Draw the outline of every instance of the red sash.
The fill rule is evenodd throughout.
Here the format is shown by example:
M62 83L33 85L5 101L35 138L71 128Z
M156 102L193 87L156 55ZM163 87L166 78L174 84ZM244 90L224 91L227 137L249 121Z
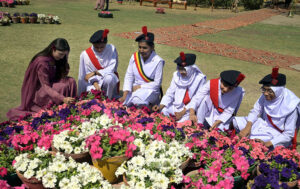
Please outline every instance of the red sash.
M186 89L185 95L183 101L183 102L186 106L191 100L189 96L188 89Z
M92 47L91 47L87 49L86 48L86 52L90 59L93 64L96 68L98 70L104 69L100 64L94 53L92 49ZM119 95L120 87L120 80L117 84L117 91ZM119 75L117 71L115 72L114 72L118 79L119 79Z
M225 110L221 108L220 109L218 101L219 87L219 78L214 79L210 80L210 97L215 108L221 113Z
M296 127L295 131L294 136L292 140L292 144L291 148L293 149L296 149L297 145L297 133L298 131ZM273 122L271 117L267 114L267 117L269 121L274 128L281 133L283 132L285 131L283 131L276 126Z
M274 128L281 133L283 132L285 131L283 131L276 126L273 122L271 116L270 117L267 113L267 117L269 121Z

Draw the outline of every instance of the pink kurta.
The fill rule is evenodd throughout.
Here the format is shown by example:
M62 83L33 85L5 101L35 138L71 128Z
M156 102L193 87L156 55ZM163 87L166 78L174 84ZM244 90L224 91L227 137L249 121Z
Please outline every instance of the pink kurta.
M51 102L58 104L62 103L65 97L75 97L77 90L76 82L73 78L69 77L56 81L55 80L56 67L49 64L54 61L53 58L49 57L40 56L30 63L27 69L25 74L21 92L21 104L19 107L11 109L7 114L7 117L11 120L17 120L20 116L24 116L27 114L31 114L38 111Z

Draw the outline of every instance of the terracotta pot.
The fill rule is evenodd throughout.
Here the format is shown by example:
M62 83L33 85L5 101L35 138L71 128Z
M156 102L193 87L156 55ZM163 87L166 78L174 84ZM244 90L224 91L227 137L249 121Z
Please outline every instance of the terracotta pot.
M7 5L9 6L7 7L11 8L15 7L15 4L13 3L11 3Z
M58 152L62 154L67 158L72 157L76 162L83 163L81 162L86 162L90 164L92 164L91 158L89 154L89 152L86 152L78 154L68 154L60 152ZM57 153L58 151L52 144L51 149L52 147L53 152Z
M130 186L127 181L125 174L123 174L123 181L126 186Z
M37 17L29 17L30 24L31 23L36 23L37 21Z
M189 158L181 164L179 168L183 171L190 165L191 159Z
M42 181L40 181L33 177L29 179L25 178L22 174L17 171L16 172L17 174L20 179L23 183L24 184L28 186L28 188L33 189L46 189L43 186Z
M119 166L125 161L129 159L129 158L124 155L122 156L117 156L109 158L102 160L96 159L92 159L93 165L100 170L102 174L107 181L111 183L114 183L118 181L118 177L115 176L115 173Z
M28 17L22 17L20 18L21 22L22 24L23 22L23 24L28 22Z
M12 17L13 24L14 23L20 23L20 17L16 16L18 17Z
M8 7L8 3L6 1L2 1L2 7Z

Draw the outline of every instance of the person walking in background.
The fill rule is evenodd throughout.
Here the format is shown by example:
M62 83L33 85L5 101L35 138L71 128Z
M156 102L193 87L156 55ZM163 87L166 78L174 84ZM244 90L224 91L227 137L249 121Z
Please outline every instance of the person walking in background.
M181 52L179 57L174 61L177 65L177 71L173 73L173 77L170 86L165 94L162 99L159 106L157 105L152 108L153 111L162 111L163 115L169 116L171 115L175 117L178 122L182 122L189 119L189 112L186 108L192 98L196 93L199 88L204 85L206 81L206 77L201 71L195 64L196 58L196 54L184 54L184 52Z
M78 94L79 96L82 92L94 90L101 90L105 91L106 96L110 99L118 97L119 89L119 77L117 72L118 62L118 54L115 46L111 44L107 44L109 29L103 30L98 30L91 36L89 40L93 45L81 53L80 58L80 62L78 80Z
M25 116L29 114L36 113L50 103L60 104L64 102L65 103L70 103L75 100L77 88L75 79L67 76L69 71L68 56L70 49L68 42L62 38L58 38L53 41L43 50L35 55L32 59L26 71L22 87L21 94L21 104L19 107L11 109L7 114L7 117L11 120L17 120L21 116Z
M95 8L94 6L94 10L99 10L97 9L103 10L104 8L104 6L105 0L97 0L96 3Z

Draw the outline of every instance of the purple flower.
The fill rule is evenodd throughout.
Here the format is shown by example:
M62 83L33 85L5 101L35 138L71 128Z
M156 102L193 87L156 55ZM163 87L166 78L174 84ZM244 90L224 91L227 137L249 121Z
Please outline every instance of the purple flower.
M3 131L6 135L11 135L13 133L14 129L15 128L10 127L6 127Z
M261 163L259 166L259 170L263 173L261 174L267 175L270 171L270 165L269 165L265 163Z
M281 174L284 178L289 179L290 178L292 173L291 174L292 169L284 167L281 172Z
M70 109L68 108L63 108L65 109L61 109L58 114L58 115L61 119L62 120L66 120L67 118L71 113Z
M289 189L288 185L287 184L283 182L280 187L283 189Z
M153 118L147 117L143 117L136 122L140 123L144 125L148 123L150 123L154 121Z
M190 136L191 138L196 137L197 138L201 136L203 136L204 133L202 132L198 132L200 133L194 133Z
M129 115L127 111L123 109L120 109L116 111L117 116L119 117L123 117L125 115L129 116L127 115Z

